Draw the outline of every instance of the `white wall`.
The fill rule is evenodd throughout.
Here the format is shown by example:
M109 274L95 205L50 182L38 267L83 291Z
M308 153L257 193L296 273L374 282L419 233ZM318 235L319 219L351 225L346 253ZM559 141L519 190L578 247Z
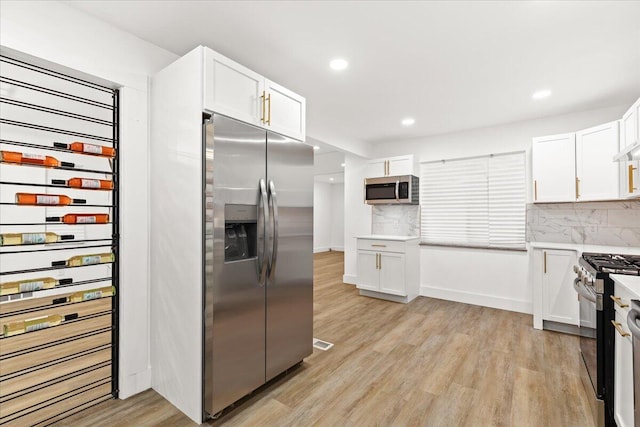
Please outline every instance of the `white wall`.
M357 275L357 246L356 237L362 235L366 235L371 233L371 206L364 204L364 190L363 185L365 174L367 159L353 154L345 153L344 192L344 268L343 282L351 284L355 284Z
M120 130L121 186L121 238L120 303L120 366L119 379L120 397L124 398L149 388L151 383L151 372L149 360L149 254L148 127L148 77L175 59L175 55L56 1L4 1L0 2L0 43L5 47L110 81L121 87L121 126Z
M421 295L429 296L529 313L532 313L532 288L528 280L529 257L525 252L435 247L422 246L421 251ZM528 201L532 198L530 147L532 137L575 131L614 120L619 119L628 106L619 106L608 108L467 131L378 145L374 148L374 158L413 153L422 162L521 150L527 150ZM364 213L352 213L347 207L346 225L357 223L356 215L362 221L370 221ZM354 263L355 249L351 244L344 258ZM356 199L363 191L355 185L350 190ZM352 265L345 264L345 270L354 271Z
M322 252L332 250L344 250L344 185L341 183L330 183L315 181L314 184L314 252Z

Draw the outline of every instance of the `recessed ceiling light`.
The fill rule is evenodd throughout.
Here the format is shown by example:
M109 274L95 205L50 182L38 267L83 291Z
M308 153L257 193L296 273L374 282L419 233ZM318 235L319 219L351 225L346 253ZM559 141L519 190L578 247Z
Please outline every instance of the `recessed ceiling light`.
M542 99L550 96L551 95L551 91L547 89L543 89L545 90L540 90L538 91L533 93L532 98L535 99Z
M321 148L318 146L313 146L313 150L318 150Z
M330 181L334 181L334 178L332 177L329 178Z
M348 62L345 60L341 58L338 58L331 60L329 65L333 70L340 71L346 69L348 66Z
M413 118L407 118L403 119L402 122L401 122L403 126L410 126L414 124L415 123L415 119Z
M340 165L341 167L345 167L347 165L345 163L341 163Z

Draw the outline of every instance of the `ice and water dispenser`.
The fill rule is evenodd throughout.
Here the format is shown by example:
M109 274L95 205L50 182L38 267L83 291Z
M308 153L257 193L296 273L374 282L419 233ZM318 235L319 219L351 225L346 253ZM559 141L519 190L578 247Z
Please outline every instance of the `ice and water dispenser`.
M225 262L238 261L255 258L257 254L257 207L254 205L243 205L227 204L225 207Z

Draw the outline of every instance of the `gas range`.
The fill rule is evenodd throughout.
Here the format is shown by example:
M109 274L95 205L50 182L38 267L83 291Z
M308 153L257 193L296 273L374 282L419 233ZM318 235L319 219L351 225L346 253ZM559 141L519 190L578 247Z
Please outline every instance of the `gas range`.
M586 268L592 274L600 273L619 274L640 276L640 256L634 255L609 254L593 253L583 253L579 261L580 265Z

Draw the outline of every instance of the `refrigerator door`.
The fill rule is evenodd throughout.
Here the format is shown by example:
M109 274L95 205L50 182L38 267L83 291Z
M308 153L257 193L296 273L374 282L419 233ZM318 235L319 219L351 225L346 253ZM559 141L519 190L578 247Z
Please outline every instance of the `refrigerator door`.
M265 232L268 212L265 174L266 160L266 131L215 114L212 124L205 125L204 158L205 235L204 244L205 267L204 310L204 411L213 415L265 383L265 283L266 279Z
M312 353L313 323L313 151L311 146L267 131L267 169L269 188L269 208L271 216L271 228L273 232L268 234L269 268L267 284L266 325L266 381L270 380Z

